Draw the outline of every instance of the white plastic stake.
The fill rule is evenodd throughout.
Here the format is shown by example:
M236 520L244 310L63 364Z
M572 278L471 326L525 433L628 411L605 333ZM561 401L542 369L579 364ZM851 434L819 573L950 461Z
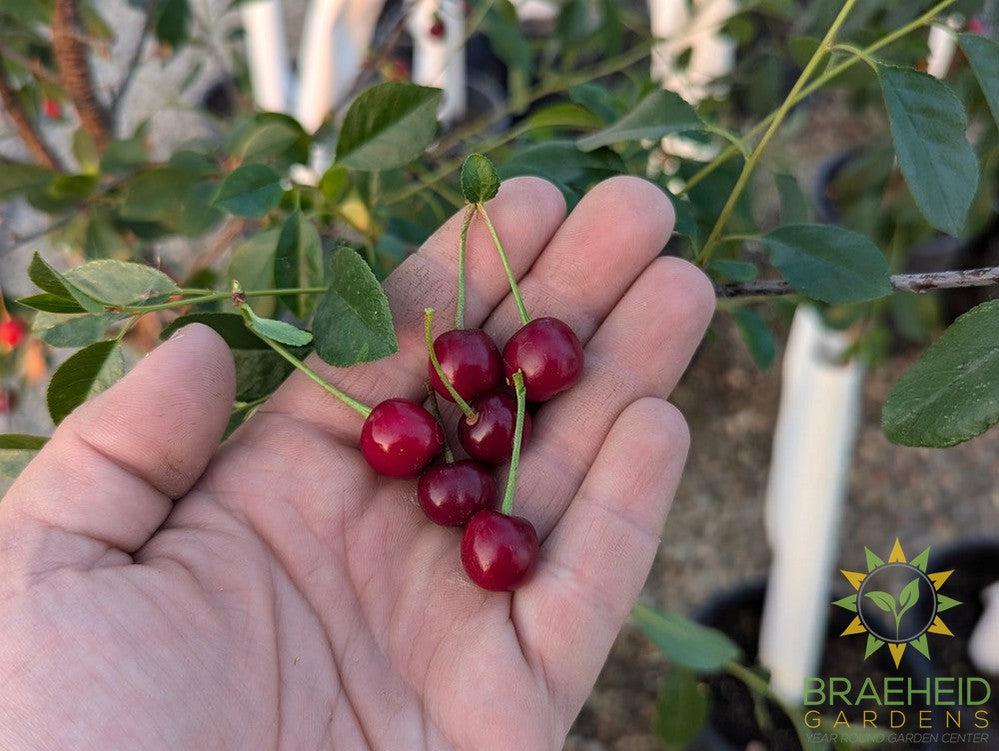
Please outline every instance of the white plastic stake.
M254 0L240 5L241 18L245 33L247 58L252 90L256 106L263 111L288 112L290 102L291 76L282 9L280 0Z
M852 453L859 421L863 368L856 358L840 361L851 341L848 335L827 328L816 310L807 304L797 307L784 358L781 399L774 440L766 502L765 526L772 553L768 590L761 625L760 662L771 671L771 684L775 692L792 705L801 704L804 679L818 670L830 606L831 575L837 561L841 512L847 490Z
M454 122L464 115L466 108L466 73L463 42L465 31L464 4L462 0L417 0L412 6L407 19L407 26L414 41L413 66L412 75L414 82L424 85L441 87L445 93L437 116L444 122ZM444 25L443 37L436 38L430 34L436 14Z
M335 24L345 4L344 0L312 0L305 15L299 60L300 83L295 106L296 118L307 132L312 133L318 129L331 109L334 93L333 81L334 69L333 37Z

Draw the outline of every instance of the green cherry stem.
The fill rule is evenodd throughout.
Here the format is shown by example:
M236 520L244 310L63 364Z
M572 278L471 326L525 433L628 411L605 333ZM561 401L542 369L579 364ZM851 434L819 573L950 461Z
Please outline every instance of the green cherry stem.
M517 400L517 409L514 436L507 481L501 506L501 512L505 515L510 515L513 510L515 493L521 450L526 407L526 390L524 384L522 371L517 370L512 376Z
M531 318L527 310L503 245L484 205L480 203L475 204L475 208L482 217L492 238L507 276L511 290L522 324L530 323Z
M478 414L459 394L442 368L433 346L433 337L432 330L433 326L434 308L424 308L424 325L425 342L430 361L438 377L463 413L470 424L474 424L478 419Z
M427 386L429 394L430 411L439 424L444 432L444 442L443 453L446 464L454 464L454 455L452 451L448 440L442 415L440 410L437 393L428 382Z
M474 207L469 207L464 218L460 229L457 276L457 294L455 314L455 329L464 329L464 317L466 297L466 267L467 241L470 225L475 212Z

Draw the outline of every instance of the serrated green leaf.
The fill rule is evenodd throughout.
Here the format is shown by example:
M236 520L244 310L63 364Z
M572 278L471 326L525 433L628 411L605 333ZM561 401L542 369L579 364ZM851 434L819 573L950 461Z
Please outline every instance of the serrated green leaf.
M771 367L776 356L776 344L774 336L770 328L762 318L754 311L748 308L741 308L732 313L738 328L742 339L758 367L762 370L766 370Z
M256 163L249 163L241 166L225 177L213 200L213 204L235 215L252 218L260 217L275 207L279 203L284 191L281 185L281 176L275 169L267 165Z
M1 434L0 439L0 498L4 494L24 468L37 454L47 441L47 437L19 434Z
M591 151L601 147L623 142L647 139L660 139L667 134L703 128L703 124L699 116L691 106L676 93L661 89L657 89L648 95L626 115L610 126L594 134L580 138L575 142L582 151Z
M979 181L979 165L974 149L966 138L967 118L962 102L947 85L930 75L914 70L884 66L878 70L899 164L913 198L925 218L934 228L958 237L965 228L968 212L977 192Z
M247 324L251 330L259 336L293 347L302 347L309 344L313 338L312 334L284 321L260 317L248 306L244 308L247 312L250 320Z
M645 633L673 663L699 673L713 673L722 669L729 663L737 660L742 656L739 647L720 631L703 626L675 613L656 611L638 604L633 610L632 617Z
M963 33L958 36L960 45L966 56L985 97L996 123L999 124L999 43L984 36L967 33Z
M999 336L999 301L991 301L979 305L957 319L950 327L897 382L888 395L882 414L882 426L890 441L906 446L943 447L953 446L983 433L999 421Z
M398 345L387 297L371 270L361 257L351 248L341 247L334 252L331 266L330 287L319 301L313 323L316 353L326 362L341 368L386 357L396 352Z
M278 288L306 288L323 286L323 258L321 241L315 226L298 210L288 216L282 228L276 244L274 274L275 283ZM305 318L315 305L315 295L303 294L282 296L282 300L293 314L300 318Z
M32 332L35 337L54 347L82 347L101 340L105 335L107 328L119 317L112 314L96 314L68 315L40 312L32 320Z
M812 298L830 303L845 304L879 299L891 293L890 269L882 252L865 236L839 227L827 225L789 225L777 229L760 239L769 252L772 262L795 289Z
M482 203L494 197L498 192L500 185L500 180L490 160L481 154L473 153L465 159L461 171L460 182L463 195L468 202L474 204Z
M654 726L655 732L664 743L668 751L684 751L698 735L706 722L710 708L708 692L694 673L673 664L666 674L657 699Z
M162 272L145 264L109 259L101 259L85 263L69 270L62 276L71 289L76 291L104 306L128 306L155 297L177 293L179 289L171 278ZM100 312L89 308L91 312Z
M337 145L336 162L358 170L371 171L394 169L415 160L432 141L437 131L436 113L443 94L442 90L401 82L385 82L363 92L351 105L345 117Z
M61 274L57 271L36 251L33 256L27 272L30 280L43 291L57 298L72 300L73 297Z
M275 256L278 239L281 232L281 228L274 228L255 235L236 246L232 252L227 273L227 281L239 280L246 289L268 289L275 283ZM276 297L253 297L250 303L256 312L265 317L271 316L276 308Z
M53 421L58 424L77 407L87 400L110 387L124 374L124 361L119 344L114 341L103 341L85 347L62 363L52 376L47 392L47 402L50 415Z
M72 298L64 298L48 293L43 293L22 298L17 299L17 303L26 307L39 311L67 314L85 312L83 308Z

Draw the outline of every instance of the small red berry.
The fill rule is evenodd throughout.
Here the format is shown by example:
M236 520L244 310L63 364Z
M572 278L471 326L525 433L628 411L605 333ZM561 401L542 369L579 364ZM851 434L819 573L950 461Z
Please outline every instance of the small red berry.
M445 31L445 27L441 18L435 14L431 25L429 28L428 32L431 37L437 39L443 38Z
M575 384L582 374L584 363L584 352L578 338L568 325L556 318L538 318L527 323L510 338L503 350L504 369L508 379L518 370L522 370L528 401L545 402Z
M45 117L51 119L57 119L61 117L62 112L60 103L52 98L45 98L42 103L42 110Z
M517 404L515 396L504 390L495 390L475 400L471 405L478 415L474 423L463 417L458 423L458 436L461 444L470 457L476 460L491 464L499 464L509 460L512 451L516 420ZM526 444L531 432L531 416L525 413L522 438L522 444Z
M362 428L360 440L360 449L367 463L378 473L390 477L411 477L417 475L442 450L444 443L444 434L439 422L425 409L415 402L403 399L388 399L376 405L366 419Z
M512 591L521 585L531 573L538 557L539 545L537 533L531 523L522 517L505 515L494 510L484 510L474 515L468 523L461 541L461 557L464 568L472 581L481 588L493 591Z
M437 337L433 344L434 350L444 373L460 396L466 401L470 401L499 385L503 374L502 360L498 349L490 336L481 329L456 329L445 332ZM449 401L454 401L432 364L428 359L428 372L431 383L438 394Z
M420 477L417 487L418 501L429 519L435 523L444 526L462 526L478 511L494 508L497 500L497 483L488 468L470 459L449 464L438 464L427 469Z
M967 31L972 34L981 35L987 35L987 29L985 24L980 17L976 16L968 20Z
M17 404L17 394L12 390L4 388L0 388L0 414L5 414L13 412Z
M10 349L16 348L24 339L28 328L22 319L16 317L12 317L0 323L0 344Z

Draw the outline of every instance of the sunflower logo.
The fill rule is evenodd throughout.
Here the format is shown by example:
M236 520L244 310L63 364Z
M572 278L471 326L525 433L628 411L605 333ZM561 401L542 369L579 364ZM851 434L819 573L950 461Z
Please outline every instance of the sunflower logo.
M832 603L857 615L840 636L867 634L866 659L887 644L897 669L909 645L929 660L930 654L928 634L950 637L954 635L941 618L942 613L962 603L939 592L954 570L927 574L929 546L909 562L897 537L886 562L866 547L866 572L840 571L856 592Z

